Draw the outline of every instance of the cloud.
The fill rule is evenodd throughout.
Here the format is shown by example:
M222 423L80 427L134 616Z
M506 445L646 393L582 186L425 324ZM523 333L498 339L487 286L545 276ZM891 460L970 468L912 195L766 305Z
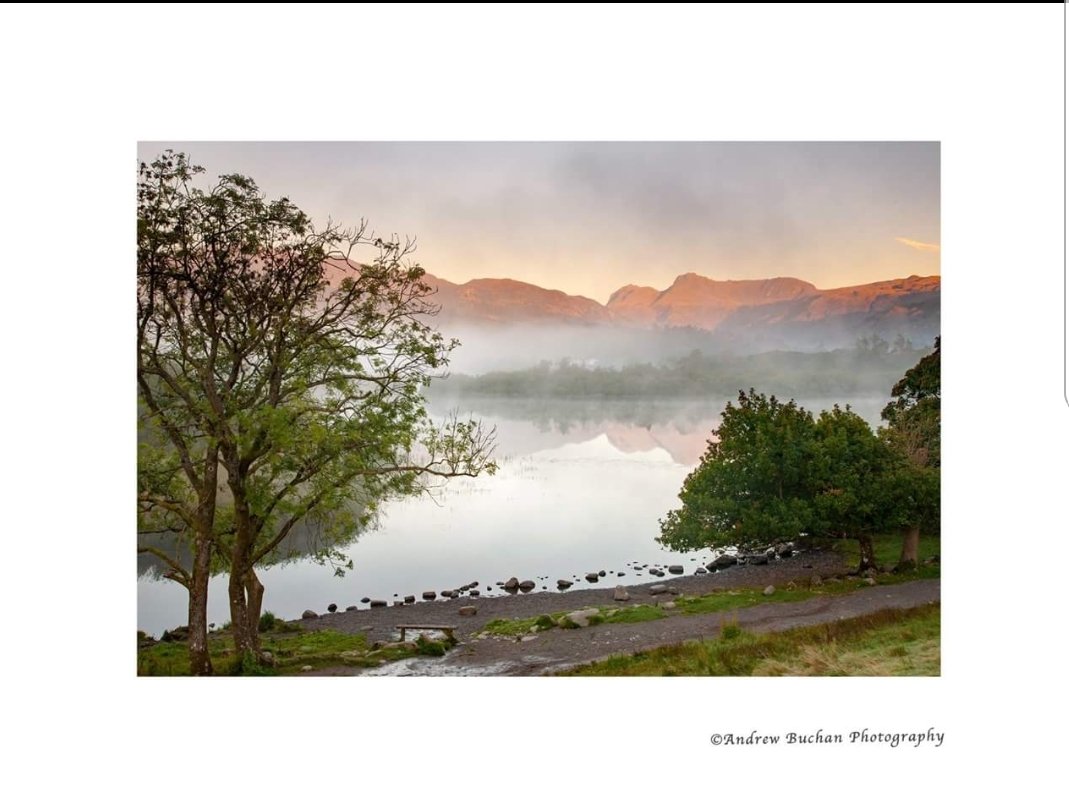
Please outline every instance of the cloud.
M918 241L901 237L895 237L896 241L914 249L927 252L933 252L938 253L940 250L940 245Z

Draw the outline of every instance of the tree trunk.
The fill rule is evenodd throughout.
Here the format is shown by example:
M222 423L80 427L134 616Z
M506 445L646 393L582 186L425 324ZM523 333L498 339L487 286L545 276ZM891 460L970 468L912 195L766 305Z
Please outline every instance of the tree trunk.
M244 581L246 592L247 615L251 629L255 636L257 650L259 650L259 623L262 612L262 604L264 592L264 587L256 575L254 570L250 568L246 573Z
M903 535L903 541L901 555L896 569L897 571L910 570L917 567L919 560L919 547L920 527L918 523L905 528Z
M192 580L189 587L188 626L189 637L188 642L191 674L195 676L204 676L213 674L207 640L208 635L207 620L208 587L210 575L210 544L205 543L200 537L195 542L194 562L192 572Z
M262 663L259 627L264 588L252 568L232 571L230 575L229 590L231 621L237 659L242 663L246 658Z
M874 553L874 545L870 536L865 535L857 537L860 548L860 562L858 570L859 575L868 569L878 569Z
M240 665L248 659L258 661L259 657L258 646L258 634L255 627L250 630L244 577L246 572L240 568L232 567L229 579L228 591L231 616L231 626L234 642L236 659Z

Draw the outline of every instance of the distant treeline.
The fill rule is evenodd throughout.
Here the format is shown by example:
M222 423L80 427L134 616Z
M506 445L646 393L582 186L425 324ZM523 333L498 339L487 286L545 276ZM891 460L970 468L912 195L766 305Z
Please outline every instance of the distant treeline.
M730 397L740 390L755 387L766 393L814 397L889 394L894 383L930 349L903 349L899 350L857 348L817 353L771 352L744 357L709 355L695 351L686 356L659 364L643 363L618 368L604 367L565 360L556 363L544 362L525 370L497 371L475 376L456 374L435 384L437 391L450 394L513 397L593 398L694 397L718 396Z

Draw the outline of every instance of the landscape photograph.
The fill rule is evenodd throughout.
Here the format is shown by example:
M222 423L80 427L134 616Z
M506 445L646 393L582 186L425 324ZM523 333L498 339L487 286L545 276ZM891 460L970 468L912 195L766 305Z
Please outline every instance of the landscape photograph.
M631 676L941 676L941 301L940 142L929 141L144 141L137 143L137 402L137 676L608 677Z

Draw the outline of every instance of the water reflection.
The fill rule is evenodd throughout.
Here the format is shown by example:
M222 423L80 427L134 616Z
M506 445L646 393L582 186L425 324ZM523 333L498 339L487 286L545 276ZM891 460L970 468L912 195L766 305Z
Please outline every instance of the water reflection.
M343 550L355 565L343 578L335 578L333 569L305 558L262 571L266 591L264 608L286 618L296 618L307 608L322 612L330 602L344 608L364 597L391 601L433 590L455 589L476 579L482 596L503 593L496 583L514 576L535 581L537 590L555 591L558 578L572 581L576 589L589 586L582 577L588 572L606 571L605 585L652 580L643 565L684 564L688 573L712 556L712 551L683 555L668 552L657 545L658 519L674 506L682 481L699 460L726 398L701 402L644 401L640 403L543 400L466 399L459 407L498 427L498 475L454 481L428 495L385 504L379 527L363 533ZM154 559L143 555L139 561L138 628L155 633L185 622L186 592L173 582L153 580ZM223 576L211 581L209 619L221 624L229 618ZM854 410L874 424L885 399L851 399ZM297 557L312 550L311 534L303 531L287 546ZM832 401L799 400L815 412L832 405ZM432 401L431 412L443 415L450 407Z

